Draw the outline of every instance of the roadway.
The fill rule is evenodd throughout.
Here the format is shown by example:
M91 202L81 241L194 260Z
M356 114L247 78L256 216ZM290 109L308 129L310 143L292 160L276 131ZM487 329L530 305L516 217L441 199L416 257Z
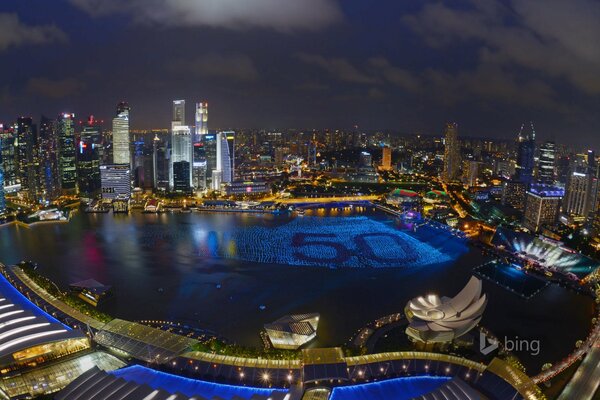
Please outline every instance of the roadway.
M560 395L557 400L571 400L575 399L582 400L591 400L598 389L600 382L600 342L597 340L592 348L585 357L581 364Z

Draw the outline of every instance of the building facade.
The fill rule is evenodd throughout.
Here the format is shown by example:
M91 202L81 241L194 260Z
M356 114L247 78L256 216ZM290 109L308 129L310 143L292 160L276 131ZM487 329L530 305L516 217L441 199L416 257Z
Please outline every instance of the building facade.
M458 123L446 123L445 132L444 136L445 140L444 155L444 166L442 178L447 182L456 181L459 177L461 161L460 152L460 143L458 137Z
M124 102L122 102L117 105L117 112L115 117L112 122L113 150L113 164L126 164L131 166L130 141L130 108L128 104Z
M525 210L523 223L525 227L529 229L533 232L538 232L544 226L551 226L555 224L557 220L562 200L564 196L564 189L557 186L543 185L533 185L527 190Z
M101 188L101 195L103 200L128 199L131 195L131 177L130 166L127 164L111 164L109 165L104 165L100 166Z
M58 158L59 184L62 194L72 195L77 193L77 179L76 150L74 121L75 115L72 113L64 113L58 117Z

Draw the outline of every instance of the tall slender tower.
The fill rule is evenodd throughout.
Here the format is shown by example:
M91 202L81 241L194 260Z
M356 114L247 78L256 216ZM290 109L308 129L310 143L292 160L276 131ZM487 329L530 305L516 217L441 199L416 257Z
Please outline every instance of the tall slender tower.
M63 113L58 120L58 153L59 183L62 194L75 194L77 190L76 148L74 126L74 119L75 115L71 113Z
M447 123L445 129L445 139L444 160L443 181L450 182L458 179L460 171L460 165L461 161L460 154L460 143L458 139L458 124L454 122L450 123Z
M535 147L535 131L533 123L531 121L529 127L524 124L522 125L517 138L517 162L515 172L515 180L526 184L527 185L531 184L533 180L534 165Z
M120 102L117 106L117 112L112 124L113 128L113 164L126 164L131 165L130 142L129 130L130 128L129 120L130 114L130 106L125 102Z
M208 102L200 102L196 103L195 122L195 128L194 143L200 143L202 136L208 134Z
M185 100L175 100L174 99L173 104L172 129L173 127L185 125Z

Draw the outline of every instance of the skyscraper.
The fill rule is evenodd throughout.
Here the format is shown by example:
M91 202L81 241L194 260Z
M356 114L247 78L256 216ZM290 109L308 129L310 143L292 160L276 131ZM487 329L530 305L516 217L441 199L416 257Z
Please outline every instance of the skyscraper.
M235 173L235 155L234 151L235 141L235 134L232 130L225 132L219 132L217 135L217 162L216 169L213 173L213 179L212 186L214 190L220 190L220 185L230 183L233 181Z
M206 187L210 187L214 189L215 185L213 183L213 173L217 167L217 135L208 133L202 137L203 148L206 161L206 170L205 174L206 178ZM220 184L219 182L218 188L220 188Z
M173 102L173 106L172 127L185 125L185 100L174 100Z
M188 163L188 167L187 170L189 175L187 180L188 184L191 184L192 178L190 165L192 165L192 138L189 126L179 125L174 125L172 129L171 140L171 154L170 177L170 188L174 190L174 164L184 161ZM173 121L174 123L178 121Z
M113 164L126 164L131 165L130 144L130 139L129 132L130 126L129 122L130 114L130 108L128 104L124 102L120 102L117 106L116 116L113 120L112 124L113 136Z
M77 152L78 187L80 194L88 198L93 198L99 193L101 188L100 168L100 150L102 146L102 135L101 128L97 120L90 116L83 127L80 135Z
M528 185L532 183L533 179L535 150L535 131L532 121L528 127L524 124L522 125L517 138L517 154L515 174L515 179Z
M556 154L555 146L555 142L547 141L540 146L540 152L538 166L538 179L541 183L552 184L555 180L555 152Z
M46 117L42 116L40 121L39 134L40 162L40 170L39 189L41 198L46 201L51 201L60 195L60 188L58 163L57 120L50 119Z
M15 143L16 149L16 166L21 184L21 190L25 193L27 198L31 201L37 200L38 174L39 167L37 131L36 127L33 123L31 117L21 117L17 119L16 130L16 139Z
M76 194L77 190L76 148L74 125L74 119L75 115L71 113L65 113L59 116L57 125L58 133L58 157L59 183L62 194Z
M591 213L595 211L595 207L598 189L598 179L592 174L588 172L573 172L569 178L566 190L565 212L576 220L585 220L589 215Z
M205 147L204 148L203 137L208 134L208 103L204 102L196 103L195 118L195 126L193 142L193 153L192 157L193 161L192 166L192 185L197 189L204 189L206 186L207 175Z
M6 208L5 209L5 204L4 181L4 171L2 155L2 150L1 152L2 144L2 136L4 128L3 127L1 123L0 125L0 214L4 213Z
M550 185L538 184L533 184L527 191L523 225L534 232L538 232L542 226L546 225L550 226L556 223L561 202L564 195L564 189Z
M382 150L382 157L381 168L385 170L389 170L391 169L392 155L391 148L387 146L384 146Z
M445 138L444 159L443 180L447 182L455 181L459 176L461 159L460 156L460 143L458 137L458 124L454 122L452 123L447 123L445 129Z
M199 143L202 136L208 134L208 102L200 102L196 104L195 119L195 128L194 143Z
M103 199L110 200L114 200L118 198L123 199L129 199L131 192L131 183L130 166L126 164L113 164L111 165L104 165L100 166L101 186L101 194Z

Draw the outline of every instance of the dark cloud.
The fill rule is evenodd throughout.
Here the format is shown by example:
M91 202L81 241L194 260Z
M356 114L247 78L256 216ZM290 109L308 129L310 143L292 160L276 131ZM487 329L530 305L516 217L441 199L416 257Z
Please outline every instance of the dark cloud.
M168 68L173 72L183 74L188 77L221 78L238 81L254 81L258 79L259 75L257 68L251 58L245 55L236 54L230 55L206 54L194 59L189 60L187 59L174 61L170 63Z
M102 16L119 13L128 15L137 22L154 24L172 27L191 26L202 26L217 27L236 30L255 27L271 29L284 32L289 32L299 30L318 30L342 20L342 13L337 4L334 0L311 0L295 1L267 0L128 0L69 0L72 4L93 16Z
M326 71L332 78L347 82L363 84L373 84L379 82L378 78L361 71L353 65L347 59L332 57L327 57L319 55L304 53L299 53L295 56L303 62L310 65L315 66Z
M485 62L506 65L515 65L545 74L550 77L563 78L583 92L591 94L600 94L600 39L600 3L593 0L574 0L570 1L552 0L539 1L531 0L513 0L509 6L503 6L501 2L472 0L472 7L468 9L455 9L443 3L428 4L417 14L404 17L404 21L417 32L421 34L430 45L439 48L443 46L459 46L461 42L474 42L488 51L480 53L486 56Z
M55 25L47 25L33 26L25 24L20 20L18 14L4 13L0 13L0 51L8 49L10 47L17 47L25 45L36 45L54 42L63 42L67 40L67 35Z
M27 82L26 91L32 94L54 99L59 99L77 95L85 88L85 84L76 78L68 78L57 80L53 80L45 78L32 78Z

